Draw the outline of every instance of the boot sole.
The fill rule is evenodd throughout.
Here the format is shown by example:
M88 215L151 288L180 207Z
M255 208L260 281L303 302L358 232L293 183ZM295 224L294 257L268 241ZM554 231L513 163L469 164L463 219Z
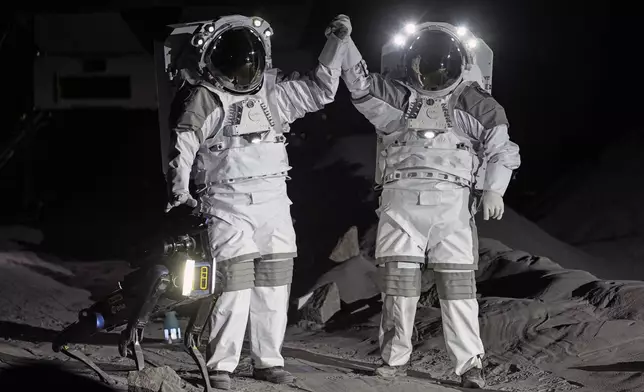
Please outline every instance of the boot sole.
M465 388L476 389L481 389L485 387L486 383L484 381L481 385L477 382L471 381L467 381L463 383L462 382L461 387Z
M254 376L255 379L261 381L266 381L275 384L290 384L294 382L294 377L290 376L290 377L287 376L279 378L273 379L269 379L265 377L260 377Z
M210 379L210 383L213 388L223 390L230 390L231 388L231 382L229 379L228 381L216 380Z

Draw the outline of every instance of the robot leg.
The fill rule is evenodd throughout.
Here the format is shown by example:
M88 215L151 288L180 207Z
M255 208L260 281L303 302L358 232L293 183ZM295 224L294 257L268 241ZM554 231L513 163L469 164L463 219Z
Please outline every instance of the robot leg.
M204 327L210 316L218 299L217 295L199 300L199 306L197 312L192 315L185 332L184 338L185 350L189 353L196 363L200 371L202 377L205 383L205 392L211 392L212 389L209 378L208 371L205 360L199 350L199 346Z
M143 337L144 329L148 322L151 314L160 297L165 293L171 283L168 268L163 265L156 265L148 270L145 279L145 283L139 286L143 291L143 295L137 298L137 302L130 315L127 328L121 333L121 337L119 343L119 351L122 357L126 357L131 355L135 361L138 372L144 368L144 362L143 353L140 342Z

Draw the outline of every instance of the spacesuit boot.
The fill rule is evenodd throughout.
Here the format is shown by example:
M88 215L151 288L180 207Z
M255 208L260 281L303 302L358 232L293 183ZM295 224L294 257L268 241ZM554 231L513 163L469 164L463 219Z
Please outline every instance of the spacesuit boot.
M478 368L472 368L465 372L461 377L461 387L468 388L479 389L485 387L486 383L482 370Z
M257 369L253 369L253 377L258 380L266 381L277 384L289 384L294 381L294 377L288 372L283 369L283 367L269 367L271 368Z
M401 366L395 366L383 365L379 367L375 370L375 375L384 378L392 378L399 377L403 376L403 377L407 375L407 371L409 368L409 363Z
M231 390L231 382L230 373L225 371L211 371L209 374L209 378L211 386L217 389L226 390Z

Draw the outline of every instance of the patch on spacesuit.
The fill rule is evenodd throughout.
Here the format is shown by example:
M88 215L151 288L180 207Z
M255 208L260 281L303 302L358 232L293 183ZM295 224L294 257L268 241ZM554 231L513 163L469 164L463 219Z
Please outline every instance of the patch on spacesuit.
M440 191L420 191L419 194L419 199L418 204L423 206L440 205L442 202L442 196Z
M486 129L490 129L496 126L509 123L504 109L489 93L480 87L477 83L473 83L461 93L454 109L463 111L473 117Z
M197 131L201 129L206 119L217 107L216 97L210 91L205 88L201 87L188 86L181 89L177 94L172 102L169 119L169 123L171 128L179 132L184 131Z
M491 98L492 96L489 92L484 89L476 82L473 84L474 89L480 93L483 97L487 98Z

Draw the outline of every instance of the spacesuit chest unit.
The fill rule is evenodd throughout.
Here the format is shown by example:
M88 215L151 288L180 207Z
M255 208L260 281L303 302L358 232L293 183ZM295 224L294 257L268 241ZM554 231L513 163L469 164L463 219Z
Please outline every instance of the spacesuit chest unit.
M458 125L454 109L461 93L475 81L491 90L491 50L463 31L445 23L428 22L417 26L408 26L405 32L383 47L382 58L383 73L395 79L409 91L409 98L402 109L400 126L389 133L379 132L377 144L378 158L376 181L382 184L408 178L419 178L448 181L471 187L480 164L480 160L473 148L472 142Z
M473 173L478 165L478 160L467 140L460 136L454 120L452 101L456 98L455 94L445 97L430 97L414 92L411 97L400 129L388 135L381 134L378 139L379 151L379 166L383 168L383 179L385 183L405 178L420 178L450 181L466 186L471 185Z
M289 129L279 123L279 113L276 113L272 92L275 84L275 74L269 70L264 76L264 85L256 94L243 96L219 93L223 116L212 137L205 141L197 156L197 182L203 184L231 183L236 181L266 177L285 176L290 169L286 148L286 139L282 131Z

